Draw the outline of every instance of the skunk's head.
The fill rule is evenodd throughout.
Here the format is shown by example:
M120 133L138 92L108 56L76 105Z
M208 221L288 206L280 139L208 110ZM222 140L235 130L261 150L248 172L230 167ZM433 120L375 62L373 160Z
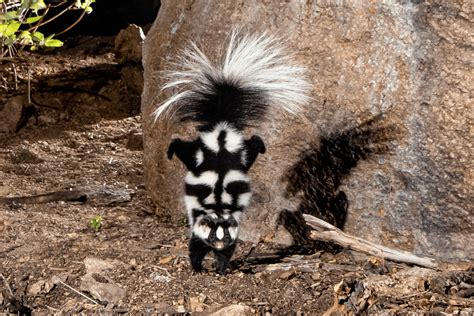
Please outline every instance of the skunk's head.
M193 237L198 237L215 250L223 250L234 244L237 240L239 227L237 220L230 214L225 214L222 216L213 213L198 218L194 224L192 230Z

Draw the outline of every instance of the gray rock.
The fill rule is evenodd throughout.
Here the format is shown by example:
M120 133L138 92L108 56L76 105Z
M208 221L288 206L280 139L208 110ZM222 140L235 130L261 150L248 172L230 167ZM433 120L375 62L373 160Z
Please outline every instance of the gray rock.
M135 131L131 131L127 136L127 140L126 147L131 150L143 150L143 134L139 132Z
M25 100L23 96L17 96L10 98L0 111L0 133L13 133L17 131L20 126L22 119L23 112L25 103Z
M250 315L254 313L254 312L251 307L245 305L237 304L232 304L234 305L229 305L221 308L216 311L209 314L209 315L216 316L241 316Z
M83 277L81 282L80 289L89 293L94 298L102 302L117 304L124 298L126 294L126 290L119 286L115 283L109 278L102 274L96 273L88 273Z
M86 274L98 273L112 271L119 263L120 262L109 260L104 260L96 258L90 257L88 257L84 259L84 263L86 271Z
M130 62L141 62L142 58L142 47L145 36L142 29L138 25L131 24L126 28L120 31L115 40L115 52L116 56L120 61L121 63Z
M474 260L472 190L472 105L474 74L472 67L474 40L472 36L472 3L468 0L449 2L438 0L431 1L333 2L288 1L283 6L278 2L223 2L214 0L188 3L163 0L159 16L147 35L144 47L144 89L142 97L142 111L144 135L144 161L146 185L160 212L177 219L184 213L180 195L185 168L177 160L167 161L166 151L172 135L195 137L195 130L190 126L173 126L163 121L153 124L151 113L164 97L160 95L162 79L155 74L166 67L165 62L169 57L176 56L189 39L198 41L212 58L216 57L233 25L245 25L252 30L266 31L284 36L290 51L296 52L296 58L309 69L314 88L314 101L301 118L277 113L255 130L265 141L268 151L259 158L250 173L255 193L242 228L245 239L254 241L273 233L275 220L282 208L296 208L298 201L288 201L284 196L285 184L278 180L312 138L337 129L352 121L359 122L379 113L387 113L387 121L405 130L405 137L394 143L393 153L377 160L361 162L343 183L342 189L348 197L349 209L345 231L384 245L444 259Z

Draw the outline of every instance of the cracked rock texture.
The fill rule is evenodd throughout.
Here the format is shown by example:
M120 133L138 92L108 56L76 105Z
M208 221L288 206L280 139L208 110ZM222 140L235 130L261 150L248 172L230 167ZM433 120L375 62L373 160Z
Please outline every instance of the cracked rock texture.
M379 113L386 113L389 122L404 130L403 137L394 142L393 154L360 163L341 188L348 196L349 208L345 231L382 244L448 260L474 260L472 143L473 89L474 2L469 0L447 1L295 1L163 1L158 17L147 36L144 47L144 89L142 103L146 184L157 206L157 213L174 219L181 218L184 213L180 193L183 189L182 180L185 170L178 160L168 161L165 155L172 134L183 137L195 135L192 126L176 126L160 121L154 125L150 113L164 98L158 93L162 82L159 71L166 68L166 61L175 56L190 39L197 41L210 56L216 57L233 25L242 25L251 30L266 31L284 36L288 49L296 53L297 60L308 68L314 88L314 101L301 118L278 113L251 133L257 133L265 140L268 152L258 158L250 174L255 192L251 206L248 210L241 237L246 240L271 239L283 242L283 235L273 234L277 213L284 207L295 208L298 202L284 199L284 183L279 180L286 169L296 160L298 153L312 138L352 122L359 122Z

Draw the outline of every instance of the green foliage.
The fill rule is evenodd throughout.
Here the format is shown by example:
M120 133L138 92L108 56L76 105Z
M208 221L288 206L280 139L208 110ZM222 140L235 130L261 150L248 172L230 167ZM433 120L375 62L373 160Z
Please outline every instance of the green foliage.
M102 226L103 218L99 215L95 215L89 222L89 227L95 231L97 231L96 232L100 230Z
M40 48L49 48L60 47L64 44L59 40L54 38L55 34L46 36L37 30L39 27L50 22L67 11L70 10L83 10L83 13L76 22L58 34L63 33L71 28L79 22L85 14L92 12L92 4L96 0L80 0L70 1L64 0L58 4L54 4L55 7L66 6L66 8L56 15L46 19L46 15L53 4L46 4L44 0L0 0L0 40L2 51L2 57L8 54L11 58L19 46L21 50L26 46L32 50L36 50Z

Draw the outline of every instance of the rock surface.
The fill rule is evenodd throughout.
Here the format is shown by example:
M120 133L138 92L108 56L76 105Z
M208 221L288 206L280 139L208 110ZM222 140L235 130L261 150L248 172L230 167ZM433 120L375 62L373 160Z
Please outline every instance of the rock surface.
M144 159L146 184L160 214L177 219L184 213L180 194L185 170L177 160L167 161L165 154L171 135L192 136L195 131L189 126L171 126L166 122L153 123L151 113L163 97L158 94L162 80L158 72L166 68L166 60L176 55L189 39L196 40L211 57L216 57L233 25L243 25L249 29L277 33L286 38L287 46L297 54L298 61L309 69L314 88L314 101L302 117L290 117L283 114L275 115L256 130L266 143L268 151L259 158L250 173L255 193L244 223L241 238L248 240L271 237L278 212L283 208L295 208L298 203L284 198L285 184L279 179L313 137L336 129L351 121L360 122L375 114L386 113L388 120L405 131L403 138L394 143L393 153L375 160L360 163L342 186L350 204L345 231L378 243L444 259L474 260L472 192L472 97L473 85L472 59L474 40L472 28L474 4L468 0L449 2L439 0L410 2L390 0L382 2L222 1L164 1L158 17L148 34L144 47L145 82L142 103L144 135Z
M9 99L0 109L0 133L12 133L16 132L19 128L21 123L24 109L24 105L26 104L25 98L22 96L16 96Z
M107 273L114 269L120 263L115 260L103 260L101 259L88 257L84 259L84 262L86 270L86 274L82 277L80 289L89 293L93 297L101 302L105 302L115 304L119 303L126 295L126 290L118 285L106 275Z

